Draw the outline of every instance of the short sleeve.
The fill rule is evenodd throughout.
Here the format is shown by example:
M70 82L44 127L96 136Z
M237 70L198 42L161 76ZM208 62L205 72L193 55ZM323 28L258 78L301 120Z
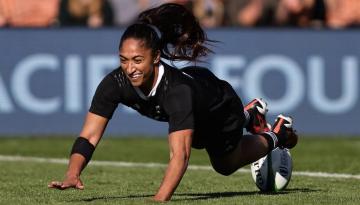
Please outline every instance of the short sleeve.
M191 87L187 85L179 85L172 88L167 95L164 104L164 110L168 113L169 117L169 133L176 131L187 129L194 129L194 123L193 96Z
M99 115L108 119L112 118L113 114L119 103L120 87L116 84L116 80L113 78L111 74L106 75L104 78L98 86L96 90L95 94L92 100L91 106L89 110L89 112Z

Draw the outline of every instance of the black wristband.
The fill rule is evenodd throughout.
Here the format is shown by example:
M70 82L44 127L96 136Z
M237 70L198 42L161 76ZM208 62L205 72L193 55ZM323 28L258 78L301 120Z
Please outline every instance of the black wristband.
M91 144L87 139L82 137L78 137L74 143L71 151L71 155L75 153L81 154L86 160L86 162L87 164L90 160L95 149L94 145Z

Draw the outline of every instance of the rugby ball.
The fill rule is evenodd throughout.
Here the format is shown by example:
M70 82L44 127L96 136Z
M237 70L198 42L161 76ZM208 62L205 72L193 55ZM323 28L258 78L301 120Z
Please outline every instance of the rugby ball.
M292 166L293 168L292 159L289 150L285 148L284 149L280 148L276 148L267 155L266 156L251 164L251 171L252 177L255 182L256 186L262 191L266 192L270 192L279 191L285 189L290 181L292 173Z

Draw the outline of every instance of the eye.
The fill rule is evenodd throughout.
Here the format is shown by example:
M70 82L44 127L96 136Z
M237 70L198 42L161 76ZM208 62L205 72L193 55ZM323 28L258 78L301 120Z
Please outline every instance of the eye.
M142 59L136 59L133 61L137 64L140 64L142 61Z
M120 63L123 64L127 63L126 62L126 60L124 59L120 59Z

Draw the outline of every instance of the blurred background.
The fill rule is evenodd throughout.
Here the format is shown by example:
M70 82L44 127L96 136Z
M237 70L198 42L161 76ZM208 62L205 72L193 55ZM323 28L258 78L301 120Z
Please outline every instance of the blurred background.
M185 6L192 11L204 28L235 27L290 27L313 28L332 28L334 29L356 27L360 26L360 2L357 0L172 0L68 0L0 0L0 27L65 27L76 26L93 28L110 27L121 27L126 26L132 22L140 12L148 8L164 3L171 2L181 4Z
M359 118L360 114L359 92L360 20L360 0L179 0L175 1L153 0L0 0L0 135L61 135L65 134L78 135L93 94L102 77L120 64L117 56L119 39L126 25L130 25L141 11L167 2L182 4L192 11L211 39L220 41L212 46L215 53L199 64L212 70L217 76L230 82L245 104L255 97L263 97L269 102L269 122L273 121L277 114L282 113L295 117L295 126L301 134L308 135L335 136L360 136ZM151 121L120 105L106 133L119 136L133 134L139 134L147 136L167 135L167 124ZM179 67L186 65L186 62L180 62Z

